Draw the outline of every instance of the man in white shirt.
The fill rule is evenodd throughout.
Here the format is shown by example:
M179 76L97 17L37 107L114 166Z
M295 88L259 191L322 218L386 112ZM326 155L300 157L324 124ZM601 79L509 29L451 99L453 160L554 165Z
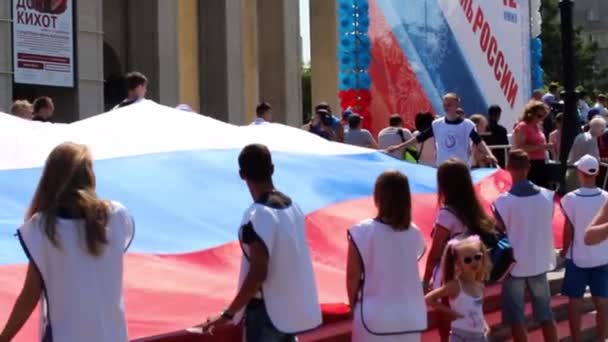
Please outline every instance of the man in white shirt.
M295 202L275 188L272 181L274 169L270 152L264 145L255 144L244 147L238 158L241 178L246 182L254 202L244 213L239 238L243 254L238 292L229 306L222 314L203 325L203 332L213 333L213 330L232 321L236 323L244 316L245 342L285 342L296 341L295 335L300 332L314 329L322 323L322 319L310 253L305 234L305 216Z
M475 148L481 149L482 154L492 162L497 163L496 159L489 148L483 141L476 131L475 124L470 120L462 117L458 112L460 105L460 99L457 94L449 93L443 97L443 105L446 116L436 119L433 123L431 128L401 144L393 146L387 149L389 153L421 143L434 136L436 147L436 166L440 165L445 161L453 157L455 157L467 163L470 161L470 149L472 141Z
M379 149L386 149L391 146L400 144L411 139L412 135L411 131L403 127L403 121L402 117L398 114L392 114L389 120L389 126L380 131L378 135L378 141ZM391 151L390 155L396 158L401 160L405 159L406 147L392 152Z
M599 211L608 201L608 192L596 187L596 180L600 166L598 160L590 155L585 155L574 164L577 169L581 188L567 194L561 201L562 210L566 219L564 225L564 245L560 255L566 258L566 271L563 285L562 294L570 298L568 308L572 341L581 341L581 309L585 292L589 286L596 308L598 337L601 341L608 340L608 329L607 325L608 313L608 242L606 241L596 246L586 246L584 239L585 231Z
M502 311L504 323L510 325L513 338L515 342L527 342L526 318L524 312L526 287L529 291L533 308L534 318L541 326L545 341L557 341L557 330L550 303L551 297L547 273L556 267L556 258L554 246L552 221L554 208L554 192L541 188L526 179L530 168L530 159L525 151L518 149L510 151L507 167L512 179L512 187L509 192L501 194L493 204L493 209L497 222L498 228L507 232L517 262L502 284Z
M256 119L250 124L253 125L259 125L269 123L272 121L272 108L270 104L266 102L261 102L256 108Z

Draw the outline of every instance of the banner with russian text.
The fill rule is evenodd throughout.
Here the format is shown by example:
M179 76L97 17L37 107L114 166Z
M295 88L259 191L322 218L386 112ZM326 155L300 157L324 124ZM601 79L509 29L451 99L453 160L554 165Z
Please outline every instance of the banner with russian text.
M13 57L14 83L69 87L74 87L74 66L73 0L13 0L12 4L13 24Z
M429 111L439 115L443 114L442 97L445 93L456 92L462 98L462 107L467 115L486 113L489 105L498 104L503 108L502 124L510 130L531 94L530 55L530 12L528 0L418 0L414 1L392 0L370 0L370 30L372 61L370 68L372 80L372 125L375 132L388 125L388 117L393 113L400 113L409 127L413 127L416 112Z

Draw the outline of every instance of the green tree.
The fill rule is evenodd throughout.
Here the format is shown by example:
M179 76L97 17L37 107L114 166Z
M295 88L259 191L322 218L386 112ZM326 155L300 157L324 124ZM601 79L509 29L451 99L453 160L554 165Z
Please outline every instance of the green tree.
M590 94L608 90L608 67L601 66L597 61L599 50L598 44L592 40L590 35L585 35L580 27L575 29L575 38L574 45L576 64L575 71L579 85ZM543 55L542 66L545 72L545 84L555 81L560 82L563 74L562 65L560 15L558 1L552 0L543 0L541 11L543 21L541 39L543 43Z

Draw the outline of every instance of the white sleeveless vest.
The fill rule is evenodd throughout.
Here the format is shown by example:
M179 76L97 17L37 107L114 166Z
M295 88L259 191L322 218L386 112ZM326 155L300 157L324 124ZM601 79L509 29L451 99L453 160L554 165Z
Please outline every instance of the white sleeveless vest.
M494 203L494 209L506 227L508 237L513 248L516 264L510 274L515 277L526 277L539 275L553 270L556 265L556 256L555 252L552 220L554 211L554 192L541 188L540 192L534 196L519 197L507 192L500 195Z
M432 126L434 136L436 144L436 165L439 166L444 162L450 158L455 157L468 164L470 161L470 135L473 130L475 130L475 125L470 119L464 119L462 123L456 124L447 124L444 117L434 120Z
M362 222L349 230L349 234L363 262L363 277L358 306L362 323L368 332L375 335L396 335L424 331L427 327L427 311L418 268L418 259L424 252L424 243L419 230L413 224L407 231L395 231L390 227L378 221L370 219Z
M245 212L241 226L251 222L256 233L263 241L269 254L267 278L262 285L262 295L267 312L274 326L283 333L297 333L313 329L321 325L322 319L310 253L305 234L305 222L304 215L295 203L284 209L276 209L255 203ZM248 246L242 242L242 230L239 236L243 253L239 284L240 288L249 270L250 265L248 259L250 251ZM241 321L244 309L235 315L235 321Z
M38 213L18 230L18 235L29 260L36 265L42 277L44 294L42 299L41 330L42 341L72 342L127 342L128 338L123 299L123 255L131 242L134 234L134 227L132 219L124 207L118 203L112 202L107 230L109 243L105 247L102 255L97 257L90 255L87 251L84 239L83 220L57 218L57 236L59 247L53 245L44 232L43 217Z
M572 260L576 266L584 268L590 268L608 264L608 240L596 246L587 246L584 241L585 231L595 216L601 208L608 200L608 192L597 188L581 188L577 190L569 193L561 200L563 212L572 225L574 232L571 244L567 254L567 258Z

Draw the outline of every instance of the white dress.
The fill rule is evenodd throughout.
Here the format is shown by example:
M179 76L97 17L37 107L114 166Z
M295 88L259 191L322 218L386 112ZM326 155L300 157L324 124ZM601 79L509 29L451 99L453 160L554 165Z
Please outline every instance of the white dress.
M409 229L402 231L395 231L390 227L376 220L365 220L349 230L349 235L363 262L363 270L362 284L359 294L359 301L355 308L355 314L352 331L352 342L363 342L420 341L420 332L427 329L427 311L418 270L418 258L424 253L424 243L420 232L413 224Z

